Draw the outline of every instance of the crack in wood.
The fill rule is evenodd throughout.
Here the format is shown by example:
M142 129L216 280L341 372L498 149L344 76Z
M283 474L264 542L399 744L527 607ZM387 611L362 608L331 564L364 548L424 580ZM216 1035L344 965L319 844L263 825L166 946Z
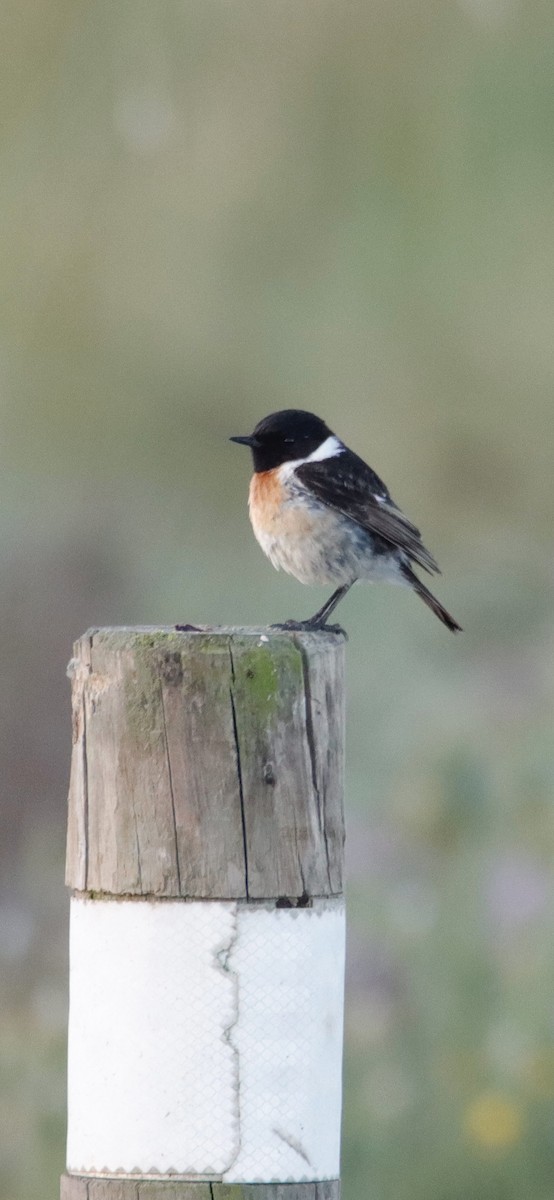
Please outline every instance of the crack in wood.
M175 847L175 860L178 892L182 895L180 865L175 800L171 762L165 708L163 683L160 679L160 693L161 709L167 765L169 789L173 824Z
M220 1180L202 1178L185 1180L166 1177L142 1179L134 1181L124 1177L104 1177L88 1178L67 1173L61 1179L61 1200L107 1200L110 1196L115 1200L131 1199L138 1200L161 1200L162 1196L167 1196L167 1200L217 1200L246 1200L246 1196L262 1200L308 1200L340 1200L340 1180L297 1183L241 1183L227 1184Z
M330 894L333 890L331 876L329 847L321 794L317 779L317 756L312 703L312 696L308 657L305 648L295 637L294 642L300 654L301 660L305 699L306 733L310 762L312 784L314 793L319 827L325 849L326 867ZM305 890L304 880L302 876L302 882Z
M240 806L244 860L245 882L245 890L246 898L249 899L249 878L247 837L241 757L238 729L237 716L234 693L235 673L232 645L229 641L229 651L231 674L231 685L229 690L232 715L233 735L235 745Z
M139 892L142 892L142 874L141 855L137 816L135 805L131 797L131 803L135 836L136 851L138 882L138 886Z
M83 822L85 833L84 862L84 877L85 891L88 885L89 855L90 838L89 829L89 812L87 742L87 728L86 705L85 687L83 685L82 696L83 726L82 737L82 760L83 782Z

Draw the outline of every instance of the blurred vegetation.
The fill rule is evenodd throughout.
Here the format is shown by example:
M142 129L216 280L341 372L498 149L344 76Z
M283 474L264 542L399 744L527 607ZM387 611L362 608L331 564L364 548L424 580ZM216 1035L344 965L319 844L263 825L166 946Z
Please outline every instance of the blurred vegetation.
M250 534L245 508L249 461L228 439L276 407L299 406L316 410L381 473L444 567L437 591L467 632L453 639L415 598L400 590L359 588L339 614L350 634L348 772L350 917L344 1146L344 1200L551 1200L554 1165L553 768L552 398L554 377L554 13L547 0L375 0L369 4L298 0L118 0L7 0L2 9L0 233L0 525L2 802L0 820L0 1199L55 1197L64 1160L67 901L62 882L70 728L65 668L73 638L93 623L256 622L306 615L324 598L271 571Z

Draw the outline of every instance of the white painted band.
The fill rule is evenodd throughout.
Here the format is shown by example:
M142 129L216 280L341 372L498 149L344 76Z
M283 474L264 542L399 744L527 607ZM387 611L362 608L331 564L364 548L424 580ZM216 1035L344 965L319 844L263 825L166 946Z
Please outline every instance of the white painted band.
M76 1174L169 1175L218 1178L226 1182L295 1182L336 1178L339 1174L344 964L344 908L342 900L317 900L312 908L292 909L214 901L120 901L76 897L72 899L68 1092L68 1169Z

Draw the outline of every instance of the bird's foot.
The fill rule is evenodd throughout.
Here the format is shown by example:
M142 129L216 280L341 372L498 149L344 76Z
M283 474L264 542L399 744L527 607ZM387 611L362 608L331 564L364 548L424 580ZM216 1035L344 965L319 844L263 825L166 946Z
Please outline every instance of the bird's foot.
M193 631L198 632L204 631L199 627L195 626L191 624L175 624L175 630L178 631L189 632Z
M270 628L279 631L306 631L308 623L291 619L288 620L283 622L270 624Z
M346 631L338 624L329 625L309 619L301 621L290 619L284 622L272 624L269 628L284 631L313 632L321 632L339 634L346 636Z

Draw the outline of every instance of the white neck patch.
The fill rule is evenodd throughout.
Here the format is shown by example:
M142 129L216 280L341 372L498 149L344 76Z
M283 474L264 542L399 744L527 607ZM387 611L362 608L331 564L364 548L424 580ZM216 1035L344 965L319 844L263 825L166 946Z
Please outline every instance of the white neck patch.
M281 479L288 479L290 475L294 473L297 467L303 467L308 462L324 462L326 458L336 458L338 454L343 454L347 447L333 434L323 442L305 458L294 458L289 462L285 462L278 468Z
M308 456L284 463L279 469L280 476L286 478L298 468L308 463L323 461L327 459L335 457L343 453L346 449L343 443L334 435L330 435Z
M305 459L299 460L299 462L304 463L322 461L326 459L334 457L344 452L346 448L340 440L335 436L331 435Z

